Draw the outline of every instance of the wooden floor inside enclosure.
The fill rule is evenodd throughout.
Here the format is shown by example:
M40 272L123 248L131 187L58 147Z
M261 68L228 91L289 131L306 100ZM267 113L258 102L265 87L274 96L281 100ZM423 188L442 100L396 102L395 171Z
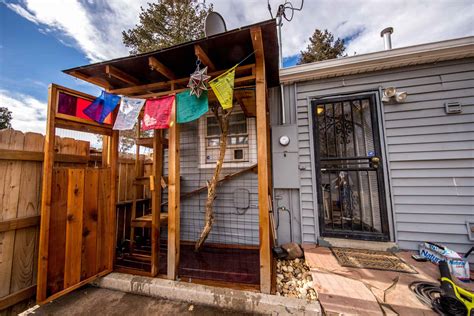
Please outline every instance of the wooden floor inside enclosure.
M182 242L180 250L179 278L191 281L196 280L202 280L233 283L258 286L259 282L259 256L258 247L254 246L237 246L218 244L208 244L199 252L194 252L194 242ZM131 208L131 202L119 203L117 207L117 246L115 266L115 270L140 275L149 275L151 271L151 249L150 230L146 228L136 228L135 246L131 254L127 236L130 236ZM166 225L162 225L163 229L162 236L160 243L159 277L166 278L167 268L167 240ZM138 202L137 216L141 217L149 211L149 199L143 199Z

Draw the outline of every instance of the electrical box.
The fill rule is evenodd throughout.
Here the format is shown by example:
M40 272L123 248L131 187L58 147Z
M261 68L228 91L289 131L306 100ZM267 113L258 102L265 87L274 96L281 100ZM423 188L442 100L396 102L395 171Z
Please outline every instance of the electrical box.
M275 189L284 189L299 188L298 150L297 125L280 125L276 126L272 126L272 150L273 158L272 162L273 172L273 185Z

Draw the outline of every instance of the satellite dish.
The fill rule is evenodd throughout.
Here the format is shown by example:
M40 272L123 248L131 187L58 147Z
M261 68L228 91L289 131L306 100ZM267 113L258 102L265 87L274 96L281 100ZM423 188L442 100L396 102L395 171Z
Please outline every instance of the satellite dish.
M223 18L219 13L211 11L207 16L205 22L205 36L208 37L217 34L222 33L227 31L225 22Z

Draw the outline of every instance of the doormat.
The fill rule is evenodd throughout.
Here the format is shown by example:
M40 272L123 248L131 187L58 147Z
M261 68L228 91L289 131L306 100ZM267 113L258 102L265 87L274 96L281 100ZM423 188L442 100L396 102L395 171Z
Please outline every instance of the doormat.
M331 250L341 266L350 267L382 270L399 272L417 274L416 270L394 254L389 252L346 248L331 248Z

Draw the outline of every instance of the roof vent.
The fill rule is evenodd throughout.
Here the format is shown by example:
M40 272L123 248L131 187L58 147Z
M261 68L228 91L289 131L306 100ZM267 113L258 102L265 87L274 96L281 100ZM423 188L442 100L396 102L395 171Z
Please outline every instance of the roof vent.
M392 48L391 35L393 32L394 31L392 27L387 27L381 31L381 37L383 37L384 43L384 49L387 50L391 50Z

